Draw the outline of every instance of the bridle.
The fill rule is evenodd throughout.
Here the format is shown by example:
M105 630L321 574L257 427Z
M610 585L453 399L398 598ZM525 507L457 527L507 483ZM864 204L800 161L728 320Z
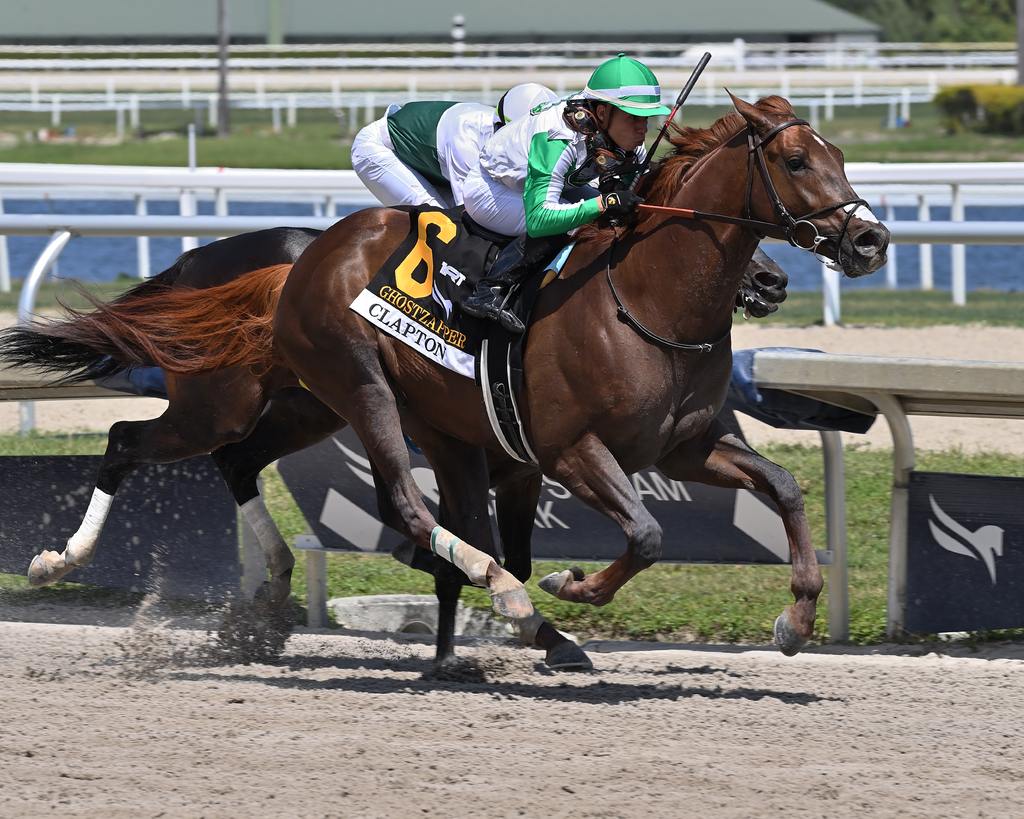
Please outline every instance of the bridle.
M830 266L842 266L842 246L850 221L860 206L869 206L865 200L856 198L833 204L795 218L782 201L772 180L764 154L764 147L786 128L810 124L803 119L792 119L775 126L760 138L748 122L746 129L748 156L744 217L736 217L686 208L639 204L638 208L695 220L715 221L739 225L752 230L761 238L769 236L787 241L792 246L812 253ZM731 329L716 341L704 343L682 343L665 338L653 332L631 313L622 301L611 277L611 263L618 238L617 234L609 249L606 277L617 307L617 316L647 340L668 348L707 353L730 336ZM836 238L836 258L835 263L820 254L819 246L830 238L820 232L812 220L840 209L846 210L847 215ZM751 218L754 174L755 165L778 222L769 222Z
M836 240L837 257L834 264L842 267L842 244L848 230L849 222L860 206L868 207L868 203L860 197L836 203L798 217L793 217L782 201L772 180L764 153L764 146L780 133L789 127L805 125L810 127L807 121L800 119L792 119L776 126L759 138L751 126L747 125L748 163L744 214L748 222L768 226L776 232L781 228L783 235L775 238L783 238L793 246L811 252L820 257L819 246L829 238L821 234L812 220L840 209L846 210L847 214ZM755 163L775 214L782 224L760 222L750 218L753 189L753 171ZM811 231L807 243L802 241L799 235L805 226ZM773 235L769 229L761 235Z

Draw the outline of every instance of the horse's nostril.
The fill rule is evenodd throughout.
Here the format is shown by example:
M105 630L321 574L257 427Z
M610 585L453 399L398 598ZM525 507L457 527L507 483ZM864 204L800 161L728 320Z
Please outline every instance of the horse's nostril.
M854 245L858 253L867 257L872 257L879 253L887 245L886 234L881 231L873 229L867 229L854 238Z
M788 277L783 271L769 271L763 270L757 272L754 276L754 281L760 286L764 288L784 288L788 283Z

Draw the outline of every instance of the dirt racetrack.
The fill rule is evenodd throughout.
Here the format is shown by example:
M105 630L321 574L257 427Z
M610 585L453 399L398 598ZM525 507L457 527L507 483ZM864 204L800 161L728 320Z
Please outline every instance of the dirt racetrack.
M430 645L328 632L292 635L280 660L270 665L221 665L207 658L203 632L153 627L106 627L0 621L0 817L478 816L609 817L696 816L1019 816L1024 802L1022 727L1024 723L1024 647L1010 644L940 656L920 648L832 651L822 648L790 660L768 649L672 649L592 643L593 673L557 674L544 669L539 652L489 643L459 650L465 664L445 679L431 678Z

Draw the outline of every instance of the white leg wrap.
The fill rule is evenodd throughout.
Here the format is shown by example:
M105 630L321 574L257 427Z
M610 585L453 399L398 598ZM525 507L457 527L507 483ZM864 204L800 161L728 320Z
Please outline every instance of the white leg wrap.
M254 532L264 554L267 565L272 575L276 576L293 567L294 559L277 527L269 513L261 496L257 495L239 507L244 519Z
M113 496L95 488L83 521L76 533L68 539L63 557L68 565L84 566L89 564L93 558L96 544L110 509Z
M433 553L447 560L463 571L474 585L487 587L486 575L487 569L493 561L492 557L466 543L452 533L440 526L436 526L431 533L430 542Z

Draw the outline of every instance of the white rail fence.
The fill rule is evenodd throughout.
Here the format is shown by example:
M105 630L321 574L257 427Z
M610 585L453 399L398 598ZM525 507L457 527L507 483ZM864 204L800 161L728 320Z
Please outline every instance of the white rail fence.
M336 217L339 206L369 206L376 202L352 171L203 168L192 169L120 166L70 166L12 163L0 166L0 290L10 291L11 277L6 244L6 235L51 235L63 228L80 235L121 235L137 237L137 273L142 279L150 274L149 237L156 235L183 236L183 250L196 246L196 235L226 235L257 229L246 225L259 223L262 227L301 222L327 225ZM895 242L919 244L920 288L927 291L934 288L932 244L951 244L951 294L954 304L965 305L967 291L966 244L1016 245L1024 241L1020 222L965 222L967 204L1024 204L1024 163L849 163L847 172L853 186L872 203L893 231ZM135 216L2 216L4 199L51 199L57 197L130 198L135 202ZM216 220L227 219L230 200L303 201L311 204L311 220L290 216L264 217L229 217L238 221L217 221L214 231L207 230L211 217L195 216L198 199L213 200ZM839 274L823 268L824 318L829 325L841 319ZM148 200L177 198L181 217L151 217L146 214ZM917 205L917 222L895 221L895 205ZM896 253L892 253L884 276L888 288L897 287ZM931 207L942 205L952 209L949 222L931 221ZM179 231L179 218L194 227Z
M470 69L496 64L506 67L534 67L546 60L563 67L580 61L589 66L594 57L624 51L641 56L652 65L682 65L709 50L736 71L765 68L782 69L809 67L831 69L854 68L872 69L938 67L947 69L1016 66L1016 52L1014 43L908 43L849 41L820 43L748 42L739 38L715 43L662 42L563 42L529 43L444 42L252 45L232 45L231 69L299 70L325 67L420 68L461 66ZM0 70L58 70L62 71L199 69L216 70L216 48L207 44L188 45L64 46L4 46L0 52L15 59L0 59Z
M414 83L402 91L343 90L337 79L327 91L269 91L257 80L255 92L235 92L229 99L231 109L260 111L268 114L274 133L298 125L300 111L329 110L351 134L380 115L380 111L390 103L439 98L496 104L504 89L495 90L492 83L482 81L478 90L462 88L419 92ZM180 90L173 92L116 92L111 81L105 93L61 92L43 93L35 85L30 91L21 93L0 93L0 111L44 114L55 128L75 119L68 114L83 112L113 114L116 138L122 140L129 130L136 131L142 127L144 111L191 110L203 117L210 128L217 126L218 97L215 93L193 90L189 81L183 80ZM799 110L806 109L811 126L818 127L821 121L833 121L837 108L859 108L865 106L887 106L886 128L894 129L912 121L912 105L929 104L939 87L937 81L919 85L887 86L865 86L859 84L793 87L784 79L780 83L733 88L740 96L752 100L773 92L785 97ZM690 107L725 107L732 104L723 89L707 83L687 101ZM575 91L560 80L554 89L561 97ZM666 88L664 100L670 106L674 99Z

